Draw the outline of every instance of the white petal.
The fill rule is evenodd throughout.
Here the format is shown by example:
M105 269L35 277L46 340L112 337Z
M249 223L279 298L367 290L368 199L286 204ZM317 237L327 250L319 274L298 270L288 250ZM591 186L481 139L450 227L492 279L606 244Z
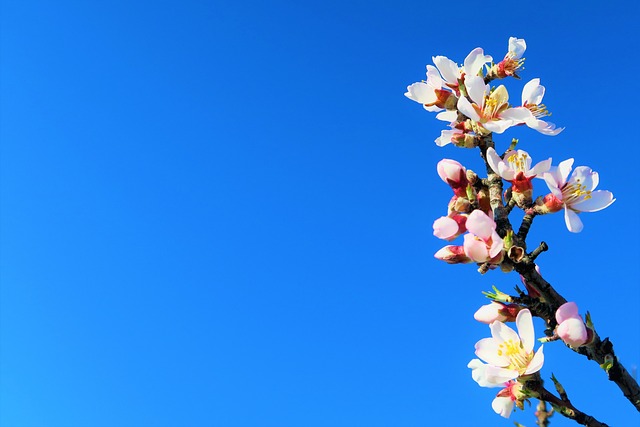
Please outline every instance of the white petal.
M543 367L544 361L543 346L541 346L536 352L533 357L528 366L526 372L525 370L525 375L528 375L537 372Z
M492 56L485 56L482 48L476 48L470 52L468 56L464 59L464 71L467 76L476 76L480 71L485 63L492 61Z
M483 360L489 364L495 366L500 367L504 367L508 366L510 362L508 356L502 356L498 355L498 347L500 342L492 338L484 338L477 342L475 346L475 354Z
M558 182L560 188L566 184L568 178L571 171L574 160L575 159L571 158L560 163L557 168L558 178L557 182Z
M545 172L546 172L550 169L552 161L552 157L548 159L537 164L526 174L528 177L541 175Z
M571 208L577 211L584 212L595 212L604 209L613 203L615 200L612 193L610 191L602 190L598 190L591 193L591 198L572 204Z
M590 191L596 188L599 182L599 176L597 172L592 171L592 169L588 167L584 166L576 167L571 176L570 182L577 182L585 186L587 191L588 190Z
M493 322L490 326L492 337L500 342L507 341L519 342L520 339L517 333L511 328L505 324L500 322Z
M503 161L497 153L493 147L489 147L486 152L487 158L487 162L493 170L495 173L499 174L499 167L498 165L503 162Z
M472 101L481 108L483 107L485 94L488 93L489 89L488 85L485 84L483 78L479 76L467 76L464 83L468 94Z
M448 58L443 56L436 56L432 58L434 63L440 72L445 81L451 84L458 84L458 79L460 74L458 65L454 62Z
M516 318L516 322L518 333L523 344L524 350L529 354L533 349L535 341L535 335L531 313L528 309L524 309L519 312Z
M535 78L530 81L524 86L522 94L522 105L537 105L541 104L545 91L545 87L539 84L540 80L539 78Z
M408 98L422 104L427 104L435 102L438 99L432 87L422 82L417 82L407 87L407 91L405 94Z
M445 110L447 111L443 111L436 115L436 118L439 120L451 123L455 121L456 121L458 115L457 111L453 110Z
M458 100L457 105L457 109L463 114L468 117L472 120L476 122L480 120L480 117L476 111L466 97L461 96Z
M570 232L577 233L583 230L583 225L576 212L575 212L565 206L565 222L567 227Z
M499 169L498 174L504 179L508 181L514 181L516 172L505 163L503 162L499 164Z
M492 402L492 409L499 415L505 418L509 418L514 409L515 404L510 397L503 397L497 396Z
M532 113L529 109L522 107L517 107L513 108L510 108L501 113L500 117L504 119L512 120L515 124L519 124L527 122L528 120L535 119Z
M509 42L509 52L512 53L515 59L520 59L524 53L526 49L526 43L524 39L519 39L515 37L510 37Z
M497 120L495 121L491 121L483 124L483 127L490 131L498 134L502 133L510 127L514 125L514 122L510 120Z
M443 81L437 68L431 65L427 65L427 74L426 72L427 80L427 84L435 89L441 89L443 85Z

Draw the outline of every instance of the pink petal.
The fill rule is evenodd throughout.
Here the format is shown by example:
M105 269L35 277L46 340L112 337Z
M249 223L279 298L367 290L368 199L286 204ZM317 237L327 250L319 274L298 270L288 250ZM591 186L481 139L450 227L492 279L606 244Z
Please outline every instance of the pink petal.
M570 318L560 323L556 331L558 336L566 343L573 347L579 347L586 343L588 338L586 327L582 320L578 318Z
M570 318L579 318L578 307L575 302L567 302L560 306L557 310L555 314L556 322L561 323Z
M459 226L456 221L449 217L442 217L433 222L433 235L441 239L451 240L455 237L459 230Z
M486 241L490 238L495 230L496 226L495 221L482 211L480 210L474 210L469 216L467 220L466 225L468 231Z
M463 245L465 254L471 259L475 262L484 262L490 260L489 253L486 243L478 238L471 234L466 234L464 237L464 241Z

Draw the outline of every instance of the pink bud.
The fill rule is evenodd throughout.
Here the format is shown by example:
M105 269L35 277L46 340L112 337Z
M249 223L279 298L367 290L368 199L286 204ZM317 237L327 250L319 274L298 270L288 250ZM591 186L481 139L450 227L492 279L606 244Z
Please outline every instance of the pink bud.
M473 261L465 254L463 246L448 245L442 248L434 254L435 258L442 260L450 264L465 263L470 263Z
M563 322L568 319L573 318L581 319L578 310L577 304L574 302L567 302L558 308L555 315L556 319L559 324Z
M557 335L566 343L573 347L579 347L585 344L588 340L588 335L586 327L581 318L568 318L559 324L556 331Z
M434 231L433 234L437 237L446 240L453 240L453 239L466 231L465 222L466 224L466 216L455 214L449 217L442 217L434 221L433 227Z
M466 188L468 184L468 180L466 176L466 169L457 161L449 159L444 159L437 163L437 171L441 179L451 187L457 195L462 196L466 194Z
M508 318L500 312L504 305L500 303L496 302L490 302L492 303L481 306L474 314L474 318L478 321L483 323L490 324L495 321L505 322Z

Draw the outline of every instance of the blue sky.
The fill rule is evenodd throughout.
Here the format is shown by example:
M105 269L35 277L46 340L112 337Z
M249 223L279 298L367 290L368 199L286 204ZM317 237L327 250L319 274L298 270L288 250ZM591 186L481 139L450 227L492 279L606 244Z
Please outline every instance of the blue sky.
M605 211L583 215L584 232L569 234L560 214L536 219L529 241L547 241L551 249L539 259L545 277L583 312L590 310L601 337L610 336L626 368L635 371L640 361L639 302L636 161L640 155L634 132L638 125L632 92L637 56L638 7L635 2L537 2L526 5L462 1L452 5L423 2L384 2L24 1L1 2L1 142L0 423L3 427L184 426L509 426L514 420L534 426L532 409L504 421L489 407L496 390L478 388L466 367L476 342L488 335L488 328L473 321L473 312L486 301L480 292L494 285L507 292L520 282L516 274L493 272L480 277L473 266L449 266L432 258L443 242L432 236L431 222L445 213L450 190L436 177L435 164L444 157L457 159L473 170L482 170L476 152L433 144L443 125L403 94L407 85L422 79L433 54L460 61L478 45L497 59L504 55L510 35L526 39L528 46L523 81L508 82L515 95L529 78L540 77L554 122L567 130L553 138L520 128L495 139L503 150L514 135L536 160L553 157L555 164L569 157L600 172L600 188L612 191L618 200ZM614 426L636 425L640 417L595 364L554 343L545 346L544 378L556 373L576 406ZM556 415L553 427L576 425Z

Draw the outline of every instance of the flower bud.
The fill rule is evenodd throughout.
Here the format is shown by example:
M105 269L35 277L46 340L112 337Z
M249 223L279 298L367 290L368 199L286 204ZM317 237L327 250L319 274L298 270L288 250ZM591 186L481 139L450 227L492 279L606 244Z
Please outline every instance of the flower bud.
M458 236L467 231L465 225L467 217L466 215L454 214L450 216L438 218L433 224L433 235L439 238L450 241L454 239Z
M512 322L516 320L517 313L523 308L515 304L505 304L493 301L491 303L481 306L474 314L475 321L476 320L483 323L490 324L495 321L506 322Z
M444 159L437 163L437 172L441 179L451 187L456 195L463 196L466 194L466 189L468 182L466 175L466 169L457 161L449 159Z
M582 319L578 313L578 308L575 302L567 302L558 308L555 315L558 325L556 333L565 343L573 347L579 347L584 345L590 340L589 333Z
M450 264L465 263L470 263L473 261L465 254L463 246L449 245L442 248L434 254L435 258L442 260Z

